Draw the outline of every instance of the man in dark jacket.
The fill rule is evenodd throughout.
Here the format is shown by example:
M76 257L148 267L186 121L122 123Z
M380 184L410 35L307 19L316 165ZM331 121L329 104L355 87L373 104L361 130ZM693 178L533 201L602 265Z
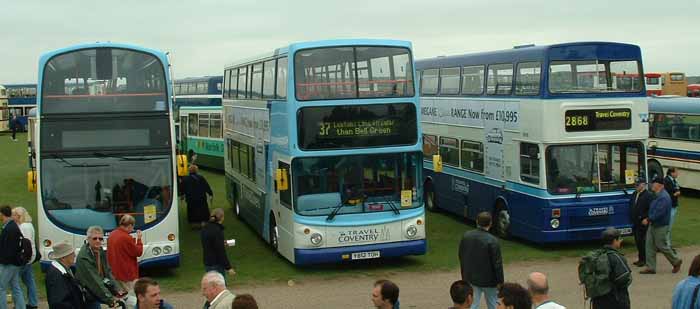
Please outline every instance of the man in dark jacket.
M46 284L47 300L50 309L82 309L86 308L84 290L82 289L70 268L75 262L76 257L74 249L70 244L63 242L53 246L49 258L54 260L46 271L45 284Z
M16 115L12 114L10 118L9 124L12 134L12 139L13 141L17 141L16 136L16 132L19 125L19 123Z
M671 247L667 235L671 213L671 198L664 188L664 181L660 178L655 178L652 183L652 189L656 194L656 198L651 202L648 219L650 226L647 232L646 241L646 261L647 268L639 273L644 274L656 274L656 250L659 250L673 266L672 273L677 273L680 269L682 261Z
M473 308L479 307L481 295L483 291L489 309L495 309L497 303L498 287L502 285L504 281L503 267L499 242L497 238L489 233L492 223L491 213L483 212L477 215L477 229L465 233L460 243L458 257L459 255L462 279L472 285L474 292Z
M209 221L202 229L201 234L201 239L203 255L203 260L205 267L205 271L218 271L225 279L227 271L231 276L235 275L235 271L232 267L225 250L225 243L223 222L224 220L224 212L222 208L217 208L212 211L213 212Z
M677 180L679 171L674 167L668 168L666 177L664 179L664 187L665 191L669 194L671 201L671 209L669 222L668 227L667 235L669 246L671 246L671 231L674 223L678 208L679 204L678 198L681 194L680 187Z
M592 299L592 305L594 309L605 309L609 308L622 309L627 309L631 308L628 288L632 281L631 271L624 256L619 251L622 245L623 239L620 231L614 228L608 228L602 234L602 240L604 244L604 250L607 255L610 266L610 273L608 279L612 284L612 288L609 293Z
M19 259L18 256L21 249L20 244L21 232L18 226L12 218L11 206L0 206L0 220L2 223L2 232L0 235L0 309L7 309L6 294L7 289L11 289L15 308L20 309L25 309L25 299L20 284L20 271L23 264Z
M209 210L207 200L207 194L211 198L213 198L213 193L208 183L204 177L198 174L198 168L195 164L189 166L189 175L183 179L182 188L187 204L187 212L188 222L191 224L195 224L195 227L201 227L209 218Z
M648 217L649 207L654 197L652 193L647 190L647 180L643 177L638 177L635 183L636 185L636 189L630 199L630 208L629 210L635 242L638 252L638 260L633 264L640 267L646 264L645 246L648 223Z

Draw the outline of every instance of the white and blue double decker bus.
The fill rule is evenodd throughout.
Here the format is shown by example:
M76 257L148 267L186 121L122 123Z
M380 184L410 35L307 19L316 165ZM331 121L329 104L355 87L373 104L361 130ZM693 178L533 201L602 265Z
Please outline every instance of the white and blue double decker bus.
M225 66L223 98L226 184L227 197L238 216L244 220L278 252L294 264L310 264L422 254L426 252L424 207L422 197L422 163L417 95L415 89L411 44L402 40L334 40L291 44L264 55Z
M163 52L131 45L108 43L97 43L72 46L43 54L39 61L38 108L36 118L36 129L31 147L34 153L28 180L30 190L37 191L38 244L45 264L51 262L48 258L53 243L67 241L78 249L84 243L88 227L99 224L107 233L117 228L120 216L130 214L136 218L135 228L144 232L144 252L139 261L142 267L151 266L175 267L179 264L180 255L178 239L178 205L176 179L176 166L170 93L169 61Z
M17 131L27 131L28 115L29 111L36 106L37 84L7 84L3 86L6 90L7 100L7 106L2 108L9 110L8 119L12 116L16 116Z
M638 46L618 43L585 42L543 46L523 46L507 50L428 59L415 62L421 78L421 105L424 136L426 209L439 209L471 219L484 210L493 214L495 232L504 237L511 235L538 243L561 242L599 238L602 230L611 225L630 233L627 205L635 177L646 175L645 142L648 135L648 111L643 84L640 79L620 79L620 76L642 75L641 51ZM434 171L440 164L444 168L441 173Z

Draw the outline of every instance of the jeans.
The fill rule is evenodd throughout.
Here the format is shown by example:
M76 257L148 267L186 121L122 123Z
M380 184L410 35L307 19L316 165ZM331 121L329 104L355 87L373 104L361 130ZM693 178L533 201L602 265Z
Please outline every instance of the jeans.
M669 220L668 230L666 234L666 236L669 246L672 247L671 242L671 232L675 219L677 212L678 207L672 207L671 209L670 222Z
M7 302L6 291L9 287L12 291L13 301L16 309L25 309L26 307L23 292L20 285L20 271L21 267L9 264L0 264L0 309L7 309Z
M31 264L28 264L21 267L20 273L20 277L27 289L27 305L33 307L37 307L38 305L37 292L33 269Z
M495 309L497 305L497 297L498 291L496 287L479 287L474 285L473 288L474 295L473 299L473 303L470 309L478 309L480 306L481 296L482 292L484 293L486 302L488 309Z

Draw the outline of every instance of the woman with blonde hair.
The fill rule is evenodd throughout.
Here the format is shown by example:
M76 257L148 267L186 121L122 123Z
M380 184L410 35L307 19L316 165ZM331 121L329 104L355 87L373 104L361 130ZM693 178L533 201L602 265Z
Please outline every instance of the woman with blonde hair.
M38 308L37 292L32 265L36 258L37 253L35 243L35 230L32 223L32 218L28 212L24 207L16 207L12 209L12 217L13 219L19 227L23 237L31 241L32 255L30 261L21 267L20 273L20 277L27 289L27 308Z

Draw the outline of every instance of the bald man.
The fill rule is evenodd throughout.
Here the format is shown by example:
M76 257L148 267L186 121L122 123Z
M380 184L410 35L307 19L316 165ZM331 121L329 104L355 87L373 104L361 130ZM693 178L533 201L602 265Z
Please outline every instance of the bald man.
M548 293L549 291L548 282L545 274L538 272L533 272L528 276L527 285L532 298L533 308L538 309L565 309L566 307L560 305L549 299Z

